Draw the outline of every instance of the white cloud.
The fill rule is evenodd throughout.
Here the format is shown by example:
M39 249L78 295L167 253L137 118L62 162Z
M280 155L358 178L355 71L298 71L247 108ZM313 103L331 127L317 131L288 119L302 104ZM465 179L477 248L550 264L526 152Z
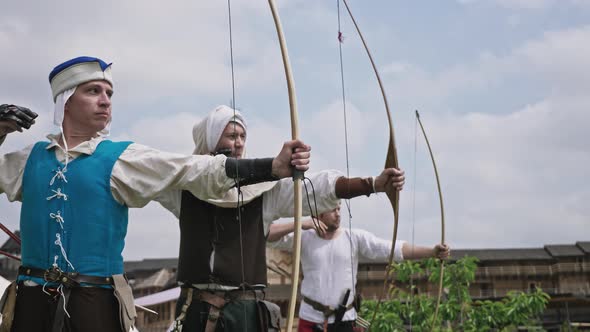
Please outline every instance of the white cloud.
M200 121L200 117L193 114L183 113L174 113L169 116L164 115L157 117L145 117L130 125L128 130L123 134L113 139L118 140L132 140L138 143L166 151L185 154L193 153L194 145L192 135L192 129L194 125Z
M393 74L402 73L408 70L410 66L409 64L400 62L392 62L382 68L384 69L382 70L384 74Z
M460 247L531 246L535 243L571 243L590 236L590 230L586 227L590 210L582 202L590 200L590 192L580 179L590 178L587 166L590 159L586 128L590 121L590 100L587 96L590 82L584 68L590 68L588 48L584 40L590 40L589 27L548 32L515 48L506 55L500 56L487 52L470 63L463 63L435 72L429 72L414 64L403 65L404 71L388 72L386 84L396 100L397 109L411 108L418 101L425 110L423 117L434 149L442 179L447 211L449 242ZM467 98L471 94L477 94L479 102L485 104L488 98L499 98L492 87L511 86L526 91L526 87L520 87L511 83L515 79L526 82L523 77L531 79L546 92L515 109L499 109L495 112L481 113L473 112L451 113L445 107L452 98ZM418 207L416 225L421 238L426 244L437 240L437 234L430 229L438 217L438 204L432 171L428 169L429 160L420 158L428 152L419 152L417 203ZM398 112L397 121L400 131L402 151L408 149L411 131L402 129L410 124ZM410 217L411 205L402 195L402 215L406 218ZM375 221L367 227L380 234L387 229ZM406 190L411 189L413 173L406 162L405 168L409 177ZM406 61L394 60L389 68L397 68ZM497 234L499 229L503 232L490 243L488 234ZM409 234L409 226L402 226L404 234Z
M485 93L494 89L499 89L508 84L510 80L527 78L534 84L542 83L543 88L560 95L585 94L590 83L590 78L582 68L590 68L590 46L585 41L590 39L590 26L547 32L538 38L524 43L504 56L496 55L487 51L481 53L479 57L470 62L455 64L437 72L432 72L402 60L394 60L384 67L384 72L388 89L402 107L416 107L416 100L420 102L419 106L425 109L440 108L440 105L445 105L450 99L475 93ZM392 68L404 68L392 72Z
M226 3L210 4L191 1L179 1L163 6L159 2L145 1L140 3L108 1L100 6L118 9L101 11L85 9L93 15L79 15L84 6L68 0L63 0L59 6L52 4L38 4L31 6L24 4L8 4L0 15L0 42L11 51L0 54L0 62L12 64L3 68L3 78L12 82L6 91L13 96L31 90L31 82L39 97L38 102L47 102L47 76L51 68L60 62L81 54L97 56L114 63L116 87L118 102L125 103L143 100L147 103L153 103L162 95L174 96L198 93L209 95L226 95L230 88L228 12ZM258 91L262 89L273 90L283 78L280 73L281 64L279 51L275 44L274 25L265 4L256 4L250 1L234 1L232 14L234 41L235 70L240 90L246 92ZM251 20L260 20L260 25L250 25Z
M381 67L393 108L400 161L407 174L407 183L401 197L400 239L411 239L411 224L415 223L417 244L433 244L439 237L437 193L424 143L419 143L416 172L413 165L413 109L420 108L437 159L445 195L448 240L454 247L540 246L546 243L568 243L589 238L587 202L590 196L583 180L589 178L587 133L590 82L585 69L590 67L589 26L553 31L536 30L536 37L519 45L511 38L499 47L491 44L482 49L465 48L475 57L442 68L438 63L417 63L413 57L401 58L398 51ZM229 102L230 83L226 3L179 1L163 6L155 2L106 2L105 7L117 10L92 11L92 15L75 15L80 5L70 0L33 6L23 3L7 3L0 15L0 41L11 50L0 54L3 78L0 82L0 99L26 105L42 113L37 124L29 133L11 135L1 149L5 152L42 138L52 128L47 79L48 70L60 61L83 52L116 62L115 139L130 139L153 147L184 153L192 151L191 126L217 104ZM335 38L334 11L318 3L301 7L302 1L279 2L299 85L302 76L317 84L313 90L301 83L301 135L313 148L313 169L336 168L345 171L342 113L338 93L337 60L324 55L335 50L321 44L327 38ZM248 153L252 156L272 156L291 135L282 69L274 28L266 4L247 0L232 1L238 105L246 110L250 126ZM350 159L352 176L376 175L383 164L388 131L373 76L366 74L367 62L346 53ZM173 216L154 203L144 209L132 211L125 257L134 258L177 255L178 228ZM381 196L352 200L353 227L364 227L384 238L391 237L392 215L387 198ZM20 205L0 200L0 209L7 224L16 229ZM364 31L375 44L403 36L380 27ZM511 2L517 8L540 8L556 1L524 2ZM351 30L347 47L363 53ZM456 105L463 101L473 102L476 111ZM418 182L413 193L414 174Z
M522 71L527 70L535 72L540 75L545 79L552 82L552 86L556 89L561 89L560 93L565 94L574 92L579 93L581 89L585 93L590 82L590 78L582 68L590 68L590 46L587 41L590 40L590 26L586 26L564 30L546 32L542 38L527 43L515 51L512 56L518 59Z
M494 0L490 2L492 2L502 7L511 9L515 9L536 10L547 9L553 6L573 5L578 6L586 6L590 4L590 1L586 0ZM468 4L485 3L490 1L475 0L455 0L459 3L464 4Z
M316 112L307 124L305 137L313 144L322 147L331 147L321 151L321 158L326 160L327 164L321 166L333 168L337 166L342 169L345 165L346 139L348 142L349 162L354 163L355 156L362 155L363 151L368 146L371 130L379 123L378 119L364 115L355 105L347 102L346 109L346 120L344 117L343 105L341 100L336 100L327 105ZM345 131L345 121L347 134Z
M140 260L144 258L161 257L177 257L179 245L179 224L177 218L159 205L158 203L153 202L141 209L130 209L128 229L126 240L126 246L123 255L125 260Z
M429 113L430 137L436 144L439 168L443 181L443 191L446 197L449 241L463 247L493 246L485 240L487 231L496 233L500 228L505 235L494 239L494 246L510 246L520 242L524 246L532 241L538 243L572 242L589 237L590 232L582 220L588 220L589 209L582 202L590 199L590 192L579 179L590 178L590 171L585 166L590 160L584 126L572 125L576 123L590 123L590 115L587 111L590 98L565 101L555 97L527 106L520 110L504 115L480 114L468 114L460 116L445 116ZM428 205L436 215L436 197L432 196ZM522 234L532 234L528 239Z
M510 8L534 9L541 9L546 8L558 2L554 0L495 0L499 5Z

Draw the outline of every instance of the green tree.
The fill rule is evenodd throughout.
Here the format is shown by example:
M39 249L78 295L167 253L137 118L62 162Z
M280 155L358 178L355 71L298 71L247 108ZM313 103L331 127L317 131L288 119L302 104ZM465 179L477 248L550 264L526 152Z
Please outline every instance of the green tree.
M446 264L443 281L446 299L440 304L437 321L433 322L436 303L436 298L423 295L414 295L416 286L412 284L412 278L428 275L428 281L434 285L438 284L440 273L440 262L434 258L422 261L405 261L392 267L392 274L396 276L389 289L391 299L383 302L380 306L370 331L381 332L406 331L410 326L415 331L514 331L520 326L525 326L530 330L542 331L539 315L544 311L550 296L538 288L531 293L517 292L509 292L506 297L498 301L473 301L469 293L469 286L474 281L477 264L477 259L473 257L465 257L451 264ZM371 319L376 305L376 301L364 301L359 315L367 319Z

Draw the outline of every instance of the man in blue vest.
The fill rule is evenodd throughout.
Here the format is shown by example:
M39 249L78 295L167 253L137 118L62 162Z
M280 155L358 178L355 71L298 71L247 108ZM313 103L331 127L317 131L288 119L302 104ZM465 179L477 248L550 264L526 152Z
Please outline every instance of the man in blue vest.
M276 158L256 159L236 159L223 156L187 156L163 152L131 142L113 142L107 139L110 130L113 83L110 64L94 57L78 57L58 65L49 76L55 107L54 123L61 128L59 135L48 135L49 142L39 142L22 150L0 156L0 194L5 193L10 201L22 201L21 215L22 263L17 280L16 302L4 304L2 329L9 331L85 331L129 331L136 316L131 291L124 277L122 252L127 229L128 207L143 207L163 191L174 189L185 190L202 199L218 198L239 182L257 183L291 176L293 167L302 171L308 170L310 147L299 141L287 141ZM28 109L12 105L0 105L0 145L9 133L30 127L36 115Z

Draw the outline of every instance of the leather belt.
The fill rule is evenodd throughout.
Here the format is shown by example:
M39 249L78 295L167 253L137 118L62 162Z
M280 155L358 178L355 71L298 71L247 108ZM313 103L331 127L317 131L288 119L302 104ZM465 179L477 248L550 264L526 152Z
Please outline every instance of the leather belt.
M18 275L40 278L48 282L57 283L66 287L58 291L61 295L59 298L55 313L51 331L54 332L60 332L63 330L66 313L65 309L67 305L71 292L71 288L78 287L83 283L90 284L95 286L104 285L113 285L113 277L103 277L84 275L74 272L65 272L57 267L53 267L48 269L42 269L30 267L20 266L18 270Z
M228 302L236 300L255 300L260 297L262 297L261 290L246 290L246 291L239 289L226 291L218 290L213 291L211 290L205 290L193 288L192 295L193 299L198 299L208 303L208 301L204 299L210 299L214 297L221 298ZM189 293L188 291L192 287L181 287L181 296L187 297Z
M62 284L67 287L76 287L83 283L95 285L113 285L112 277L103 277L84 275L74 272L65 272L55 267L48 269L42 269L30 267L20 266L18 270L19 275L41 278L48 282L53 282Z
M324 305L321 303L313 300L305 296L302 296L303 301L308 304L315 310L323 313L324 317L323 328L324 332L326 332L328 328L328 318L336 313L336 309L329 306ZM346 312L347 311L353 308L355 302L351 302L346 308Z
M324 305L305 296L302 296L304 302L305 302L311 306L315 310L323 313L326 318L334 314L335 310L335 309L329 306ZM354 304L350 303L346 308L347 311L353 308Z

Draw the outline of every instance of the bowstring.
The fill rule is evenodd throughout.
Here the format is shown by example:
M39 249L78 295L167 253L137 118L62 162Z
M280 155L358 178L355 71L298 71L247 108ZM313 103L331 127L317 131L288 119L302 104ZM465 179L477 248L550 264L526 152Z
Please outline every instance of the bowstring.
M315 190L313 183L311 179L307 177L304 177L302 183L303 183L306 194L307 201L310 214L312 221L317 233L319 234L320 225L319 224L319 216L318 212L317 205ZM312 191L312 195L315 209L312 209L312 206L310 202L309 195L309 193L306 182L307 180L311 186Z
M313 226L319 237L320 234L320 223L317 205L315 190L312 180L304 175L302 182L306 194L306 198ZM314 207L313 209L309 198L309 191L306 182L307 180L311 186Z
M233 46L232 14L231 11L231 0L227 0L228 14L229 44L231 76L231 85L232 93L231 106L233 111L234 145L234 151L236 151L236 142L238 138L236 126L237 124L236 112L235 73L234 63ZM241 191L238 169L239 170L237 162L236 165L236 173L235 184L237 192L237 199L236 216L239 226L240 257L241 267L241 288L244 294L246 293L246 288L245 271L242 228L242 220L241 211L243 204L243 194ZM243 310L244 322L247 322L247 316L246 307L243 305ZM245 324L246 332L248 324Z
M414 256L415 234L416 208L416 199L417 177L417 147L418 125L417 118L415 118L414 125L414 143L413 178L413 185L412 192L413 190L412 205L412 218L411 241L411 250L412 256ZM410 276L410 306L413 306L414 298L414 277L412 273ZM413 330L413 326L412 315L409 315L409 328L411 332Z
M342 102L344 125L346 170L347 178L350 178L350 164L349 159L348 136L347 116L345 87L344 68L342 45L343 43L343 35L341 27L341 17L340 0L336 0L337 4L337 14L338 34L339 56L341 87ZM352 216L350 199L345 199L345 204L348 212L349 240L350 250L351 284L351 290L356 296L356 290L354 276L354 260L352 234ZM350 192L350 182L348 182L348 192Z

